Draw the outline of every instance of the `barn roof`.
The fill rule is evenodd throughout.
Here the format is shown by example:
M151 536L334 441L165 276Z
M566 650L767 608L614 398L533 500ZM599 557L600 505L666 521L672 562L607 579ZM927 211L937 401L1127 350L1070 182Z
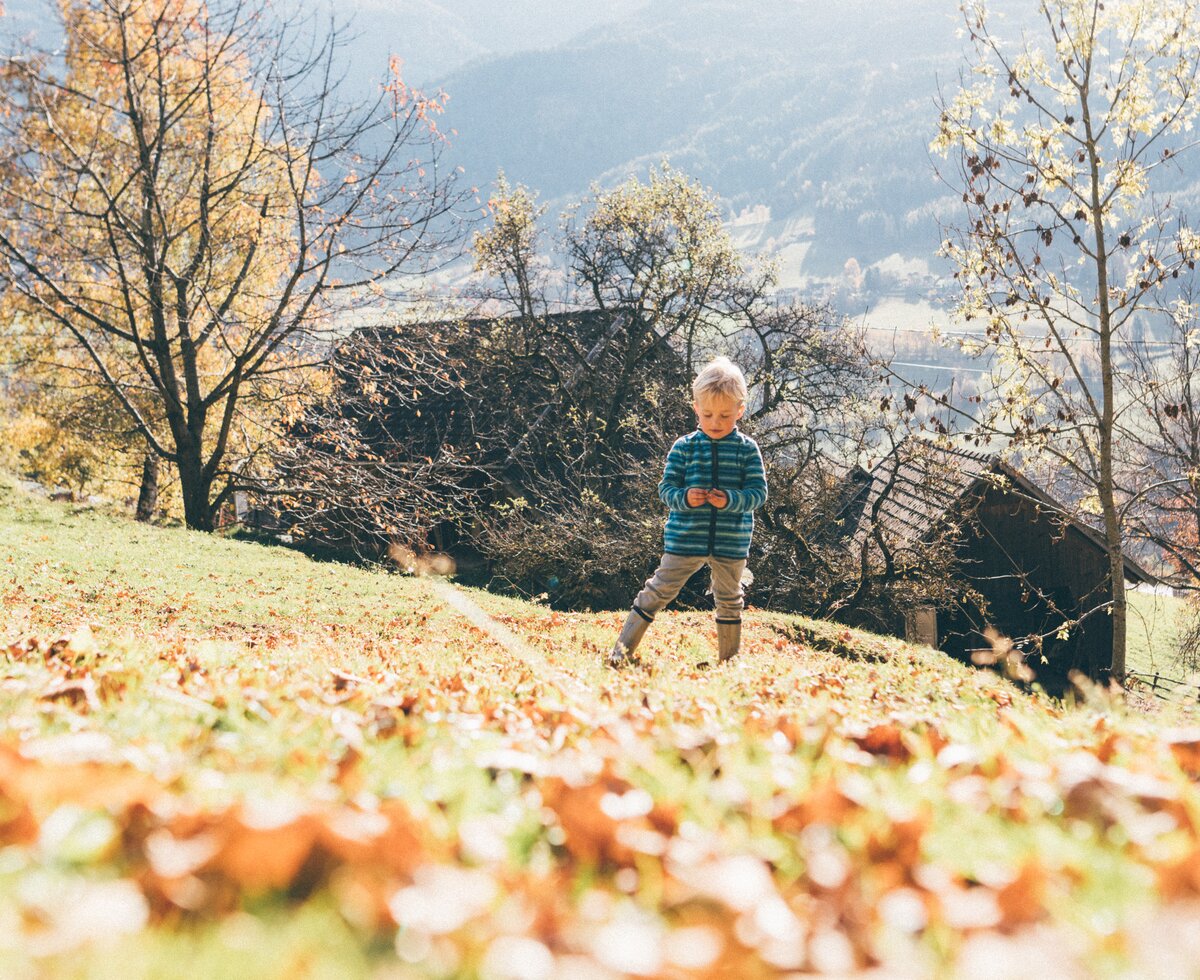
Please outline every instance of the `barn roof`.
M898 541L914 543L926 539L969 513L969 505L991 487L1030 499L1042 510L1057 515L1069 533L1077 534L1086 545L1107 552L1104 534L1073 516L1068 508L996 455L924 439L910 438L899 444L869 472L861 469L851 477L860 487L850 498L841 516L857 541L870 531L872 514L877 510L878 523ZM1125 556L1127 578L1150 583L1154 578L1133 560Z

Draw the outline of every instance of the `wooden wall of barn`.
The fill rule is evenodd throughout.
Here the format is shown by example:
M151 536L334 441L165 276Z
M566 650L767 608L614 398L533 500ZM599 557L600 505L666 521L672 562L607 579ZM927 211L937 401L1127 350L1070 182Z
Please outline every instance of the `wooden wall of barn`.
M986 621L1010 637L1039 635L1057 627L1063 619L1039 593L1073 619L1109 600L1106 556L1096 543L1026 497L989 487L978 502L974 514L974 530L962 545L963 574L988 600L986 613L967 607L946 615L939 629L942 650L965 657L970 649L987 645L980 632ZM1064 641L1049 637L1041 651L1050 663L1042 664L1036 652L1029 657L1029 665L1038 673L1037 681L1055 694L1065 689L1069 672L1078 669L1095 679L1105 677L1111 654L1111 619L1103 610L1092 615Z

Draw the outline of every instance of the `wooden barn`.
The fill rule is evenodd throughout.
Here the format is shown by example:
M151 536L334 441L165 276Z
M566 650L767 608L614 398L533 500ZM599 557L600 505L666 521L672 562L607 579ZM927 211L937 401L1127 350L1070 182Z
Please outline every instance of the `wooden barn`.
M1104 607L1111 599L1103 534L1078 520L1047 493L997 456L923 441L915 447L909 439L871 471L854 474L859 486L844 515L855 536L864 533L872 514L893 541L915 543L950 532L955 542L958 575L983 597L983 603L962 601L954 608L897 610L896 633L938 648L958 658L969 659L973 651L991 647L984 633L990 626L1024 650L1040 684L1053 693L1065 689L1070 671L1078 670L1097 680L1106 677L1111 657L1112 626ZM1126 581L1134 585L1154 578L1127 557L1125 564ZM1081 619L1062 638L1061 625Z

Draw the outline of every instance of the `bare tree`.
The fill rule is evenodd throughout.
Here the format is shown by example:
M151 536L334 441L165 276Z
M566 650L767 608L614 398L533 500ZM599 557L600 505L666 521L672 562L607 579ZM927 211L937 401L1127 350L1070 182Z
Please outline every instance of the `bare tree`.
M340 342L330 358L326 395L310 401L273 452L272 501L293 534L376 560L394 543L416 552L425 551L440 529L466 520L480 505L489 454L481 453L475 431L490 424L478 415L492 406L474 403L469 396L495 359L486 350L475 353L476 333L446 325L412 324L396 328L360 328Z
M996 356L999 391L978 420L984 432L1003 437L1029 458L1039 454L1051 459L1084 508L1093 508L1102 526L1108 552L1113 633L1110 670L1117 681L1125 676L1126 612L1123 551L1130 501L1121 470L1121 435L1135 404L1123 391L1129 364L1122 361L1119 348L1140 317L1158 308L1163 287L1200 256L1200 237L1171 221L1169 204L1151 195L1168 167L1194 145L1189 131L1197 110L1197 73L1200 68L1200 24L1195 0L1041 0L1032 27L1018 38L1005 38L980 0L961 5L973 48L969 73L956 94L940 101L940 132L933 146L955 162L948 180L962 195L966 218L947 238L943 251L954 261L963 291L959 314L986 324L980 348Z
M339 88L339 27L302 19L284 25L258 0L67 0L62 6L63 52L24 52L0 63L0 153L7 178L0 188L0 276L31 322L64 332L155 454L175 467L188 526L211 530L219 508L247 474L296 373L320 356L320 333L373 286L416 265L442 245L461 197L440 164L442 137L435 122L443 101L410 90L395 73L382 78L376 95L357 105L345 102Z

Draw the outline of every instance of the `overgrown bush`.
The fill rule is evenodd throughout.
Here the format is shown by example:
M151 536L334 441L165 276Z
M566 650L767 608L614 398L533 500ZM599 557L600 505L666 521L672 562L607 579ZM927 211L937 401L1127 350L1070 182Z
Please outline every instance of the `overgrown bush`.
M278 507L294 533L376 558L397 542L416 552L432 548L455 550L464 560L481 559L496 578L528 594L546 593L559 605L604 605L615 601L615 580L646 551L648 536L661 534L660 506L655 490L669 441L690 427L686 373L678 356L666 345L644 358L637 385L616 399L609 383L614 368L611 351L598 353L586 370L567 371L569 346L592 348L624 331L621 321L593 313L556 315L529 322L516 319L467 319L384 330L357 330L334 354L332 390L297 422L278 461Z

